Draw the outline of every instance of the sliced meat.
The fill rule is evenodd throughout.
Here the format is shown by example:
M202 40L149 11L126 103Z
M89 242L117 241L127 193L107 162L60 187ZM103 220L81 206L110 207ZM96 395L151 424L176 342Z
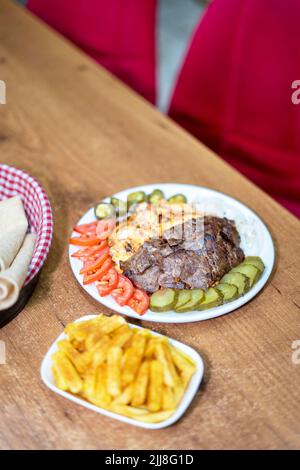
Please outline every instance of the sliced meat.
M181 275L181 279L184 283L187 288L198 288L207 289L214 281L214 277L209 263L207 258L200 256L193 252L187 253L185 262L182 267Z
M184 263L186 252L182 250L181 251L177 251L166 257L165 257L160 265L161 272L159 276L158 282L161 287L184 288L184 284L181 280L181 275L182 267Z
M154 239L150 241L146 241L137 252L137 253L130 258L125 262L120 263L121 268L125 271L129 270L135 272L133 273L141 274L148 268L153 265L159 265L164 257L169 255L174 252L171 247L162 239Z
M142 274L132 271L125 269L124 273L135 285L135 286L148 292L152 293L158 290L160 286L159 281L159 277L161 272L159 266L154 265L149 268Z
M201 288L206 289L212 285L233 267L243 261L245 255L239 246L240 237L233 221L212 216L206 216L201 218L191 219L182 224L177 225L164 232L161 239L155 239L145 242L135 255L121 265L125 275L129 277L135 285L149 292L154 292L160 287L169 287L181 289L186 288Z

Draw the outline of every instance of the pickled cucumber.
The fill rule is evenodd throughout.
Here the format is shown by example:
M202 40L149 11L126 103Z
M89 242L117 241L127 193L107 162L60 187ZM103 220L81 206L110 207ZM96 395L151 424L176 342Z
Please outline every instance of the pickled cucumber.
M96 206L94 207L94 211L96 218L100 220L103 219L113 217L115 214L115 209L113 205L109 203L104 203L103 202L96 204Z
M197 306L197 310L205 310L222 304L223 294L216 289L217 288L211 287L205 293L204 300Z
M257 280L259 278L261 271L260 273L259 269L254 266L250 264L244 264L242 263L236 267L231 270L230 273L234 273L235 272L243 274L249 279L249 288L251 288Z
M179 290L178 293L177 301L175 307L176 312L179 308L180 309L191 300L191 290L183 289L184 290Z
M149 202L154 205L156 205L165 197L163 192L159 189L154 189L151 194L147 197L148 202Z
M216 287L217 290L220 291L223 296L223 303L226 303L235 300L238 296L238 288L234 285L232 285L224 283L219 283Z
M222 278L220 282L236 286L238 290L238 295L242 295L247 292L247 291L249 287L249 279L243 274L238 272L234 272L230 271L229 273L225 274Z
M171 204L180 204L187 203L187 198L182 194L176 194L168 199L168 202Z
M165 288L157 291L152 294L150 298L150 309L155 312L163 312L168 311L173 309L177 301L178 292L173 289L169 288Z
M134 204L136 204L144 202L146 199L146 195L144 191L137 191L130 193L127 197L127 201L128 207L130 207Z
M242 264L245 264L254 266L261 272L263 272L265 268L264 264L260 257L252 256L247 256L243 262Z
M176 311L180 313L187 312L195 310L197 310L199 305L202 301L204 298L205 292L201 289L193 289L185 291L190 293L190 300L186 303L180 307L175 309Z
M127 203L117 198L113 197L111 199L111 204L114 206L116 213L117 216L122 216L126 214L127 212Z

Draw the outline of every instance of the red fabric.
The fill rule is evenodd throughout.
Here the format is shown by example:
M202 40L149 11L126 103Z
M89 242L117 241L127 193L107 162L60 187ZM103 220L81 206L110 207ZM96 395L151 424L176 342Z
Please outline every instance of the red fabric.
M156 0L30 0L27 5L30 10L81 48L98 62L117 76L151 102L155 104L155 31L154 26L155 22Z
M171 103L169 115L214 150L294 213L300 217L300 105L296 106L291 102L291 83L300 77L300 0L214 0L198 27L179 77Z

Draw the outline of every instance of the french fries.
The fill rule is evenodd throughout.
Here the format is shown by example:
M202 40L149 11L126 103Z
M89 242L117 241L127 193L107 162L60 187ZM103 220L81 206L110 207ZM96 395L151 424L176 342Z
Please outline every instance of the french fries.
M167 339L155 336L148 330L143 330L131 327L127 324L123 317L116 315L109 317L101 314L94 319L67 325L65 331L67 338L58 342L58 350L52 357L53 362L52 369L55 382L58 388L75 394L95 405L136 420L151 423L164 421L174 413L195 371L195 365L192 360L170 344Z
M152 360L150 363L150 378L148 394L147 406L149 410L154 412L160 410L161 408L163 384L163 377L164 371L163 364L157 360Z
M132 401L131 401L133 406L137 407L142 405L146 402L148 385L149 379L149 361L144 361L141 365L137 374L136 378L133 382Z
M107 355L107 389L109 394L113 397L117 397L122 393L121 384L121 365L122 349L117 346L113 346L108 350Z
M125 405L129 404L132 400L133 392L133 385L131 382L131 384L127 386L119 396L114 399L113 404L118 405Z
M126 323L115 331L112 337L112 343L114 346L118 346L122 348L125 345L129 342L133 335L133 332Z
M176 406L176 405L174 393L173 389L165 385L164 385L163 389L162 402L162 406L163 410L171 410L177 407Z
M72 393L76 394L82 391L83 385L82 381L78 373L75 368L64 353L61 351L57 351L53 356L53 366L55 373L54 375L59 378L59 382L58 386L64 390L68 390Z
M146 347L147 334L142 330L137 330L133 337L132 341L132 345L127 349L124 356L123 369L122 382L124 386L125 386L132 382L135 378L139 368L141 362L144 355L145 345Z
M158 343L155 348L155 353L156 357L163 367L163 380L165 384L166 385L170 387L174 387L175 383L177 382L178 378L175 368L170 355L168 345L162 343Z
M107 364L101 364L97 370L97 376L96 389L95 393L96 403L100 406L104 408L108 407L111 402L111 395L109 394L107 385L108 383L108 368Z

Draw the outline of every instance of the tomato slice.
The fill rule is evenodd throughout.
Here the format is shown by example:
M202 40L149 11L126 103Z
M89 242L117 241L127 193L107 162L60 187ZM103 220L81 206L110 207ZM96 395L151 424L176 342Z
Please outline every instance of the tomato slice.
M85 259L83 263L83 268L87 270L88 272L90 269L90 268L94 263L94 259ZM81 274L81 271L80 272Z
M81 246L93 246L98 245L102 242L101 241L97 236L91 235L89 236L83 235L80 237L70 238L69 241L70 244Z
M140 315L142 315L146 312L148 308L150 303L150 299L147 293L143 290L134 287L134 291L132 296L129 300L128 302L128 306L134 310L134 311Z
M96 282L95 284L98 290L100 296L105 296L111 293L111 291L117 287L119 275L117 271L113 267L109 269L109 270L101 279L101 280Z
M83 260L87 258L94 259L98 256L99 252L103 250L107 245L106 241L100 241L102 242L98 245L90 247L87 247L80 249L71 255L73 257L78 258Z
M116 224L116 221L113 219L105 219L98 221L96 229L96 231L97 235L100 240L104 240L107 239L113 230Z
M91 265L90 263L85 266L80 270L80 274L84 274L89 272L89 271L93 272L95 271L102 266L105 260L110 257L109 252L109 248L107 247L100 252L99 253L97 258L92 260L91 261Z
M109 270L112 266L112 262L111 258L107 258L104 262L101 267L94 272L89 272L83 276L83 284L86 285L100 280Z
M133 293L134 289L133 285L129 279L122 275L119 275L119 278L117 286L114 290L112 290L111 294L119 305L122 306L126 305L131 297Z
M95 221L90 223L74 226L74 231L84 235L96 235L96 229L98 222L99 221Z

